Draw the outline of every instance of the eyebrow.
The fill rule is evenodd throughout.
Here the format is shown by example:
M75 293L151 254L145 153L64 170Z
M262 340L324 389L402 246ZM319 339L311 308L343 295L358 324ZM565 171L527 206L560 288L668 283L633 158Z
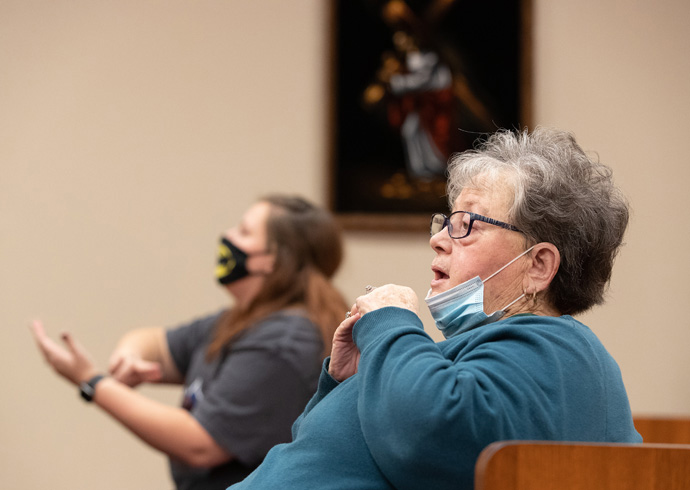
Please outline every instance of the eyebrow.
M481 205L475 200L469 200L471 201L466 201L464 207L460 208L456 208L455 205L451 211L451 212L462 211L471 212L485 216L488 216L488 209ZM476 207L479 209L472 209Z

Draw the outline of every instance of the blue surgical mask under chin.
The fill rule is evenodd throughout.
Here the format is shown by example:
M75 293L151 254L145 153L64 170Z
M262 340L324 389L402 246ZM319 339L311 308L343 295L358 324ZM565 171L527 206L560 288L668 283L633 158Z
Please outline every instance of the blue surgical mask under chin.
M504 316L507 309L525 296L524 293L503 308L488 315L484 312L484 283L496 275L519 258L532 250L533 246L516 257L483 281L477 276L444 292L432 297L427 296L425 300L434 319L437 327L443 334L446 339L477 327L498 321Z

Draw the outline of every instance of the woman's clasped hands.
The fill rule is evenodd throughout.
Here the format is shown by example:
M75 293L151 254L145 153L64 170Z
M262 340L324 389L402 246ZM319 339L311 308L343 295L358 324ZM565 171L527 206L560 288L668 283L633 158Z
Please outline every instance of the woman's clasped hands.
M328 372L336 381L342 382L357 372L360 356L360 351L354 341L352 334L354 326L363 315L384 307L398 307L407 309L418 315L418 297L411 288L392 284L374 288L367 286L367 293L357 298L348 315L336 330L334 335Z

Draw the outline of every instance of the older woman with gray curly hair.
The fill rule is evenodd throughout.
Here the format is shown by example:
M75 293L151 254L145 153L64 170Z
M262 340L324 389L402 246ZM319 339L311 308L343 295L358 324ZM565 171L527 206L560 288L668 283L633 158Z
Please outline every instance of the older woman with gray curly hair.
M450 163L448 191L452 213L432 215L430 245L436 253L431 266L433 276L426 303L446 340L437 344L425 334L418 312L418 297L407 287L386 284L359 297L335 334L331 356L325 360L317 392L293 427L293 442L272 448L263 464L234 489L263 488L472 489L475 459L484 447L497 440L518 439L617 442L639 442L619 366L589 328L571 316L601 303L628 221L628 204L613 183L610 169L588 157L569 133L539 127L532 132L498 131L479 148L455 156Z

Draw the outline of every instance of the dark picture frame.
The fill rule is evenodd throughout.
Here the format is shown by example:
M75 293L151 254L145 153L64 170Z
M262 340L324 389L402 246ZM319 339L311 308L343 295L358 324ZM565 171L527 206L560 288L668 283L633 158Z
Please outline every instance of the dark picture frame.
M392 231L421 231L427 229L431 213L448 211L445 170L449 155L471 148L488 135L500 128L514 129L529 126L531 115L531 0L483 0L479 2L444 0L331 0L332 40L329 199L331 208L345 229Z

